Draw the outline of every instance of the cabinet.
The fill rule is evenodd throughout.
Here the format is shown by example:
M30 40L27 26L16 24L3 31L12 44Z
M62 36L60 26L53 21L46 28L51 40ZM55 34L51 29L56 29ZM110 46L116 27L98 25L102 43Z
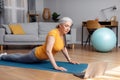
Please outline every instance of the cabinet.
M40 20L40 14L32 14L28 13L27 18L28 16L28 22L39 22Z

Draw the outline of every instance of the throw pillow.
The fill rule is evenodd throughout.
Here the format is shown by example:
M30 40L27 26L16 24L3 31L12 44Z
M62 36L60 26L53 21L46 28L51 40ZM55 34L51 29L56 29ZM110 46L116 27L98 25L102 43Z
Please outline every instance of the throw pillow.
M25 34L25 33L21 25L19 24L10 24L9 26L13 34L18 35L20 35Z

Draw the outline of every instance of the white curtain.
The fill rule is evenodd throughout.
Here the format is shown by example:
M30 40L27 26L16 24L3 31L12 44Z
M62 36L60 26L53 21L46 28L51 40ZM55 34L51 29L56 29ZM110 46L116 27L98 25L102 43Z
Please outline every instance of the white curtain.
M5 24L14 23L22 23L27 21L27 17L26 19L27 15L26 17L27 13L27 0L4 0L4 22Z

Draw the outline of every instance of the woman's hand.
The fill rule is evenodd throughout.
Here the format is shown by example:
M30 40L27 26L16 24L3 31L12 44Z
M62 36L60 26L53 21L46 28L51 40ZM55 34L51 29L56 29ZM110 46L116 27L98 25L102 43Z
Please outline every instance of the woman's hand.
M57 67L54 68L57 70L64 71L68 71L67 70L66 68L57 66Z

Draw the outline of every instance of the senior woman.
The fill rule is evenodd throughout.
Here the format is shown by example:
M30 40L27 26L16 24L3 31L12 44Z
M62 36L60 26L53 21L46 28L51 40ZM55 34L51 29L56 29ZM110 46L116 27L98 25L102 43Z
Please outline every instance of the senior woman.
M38 46L33 49L28 53L27 54L19 53L9 54L5 53L1 53L0 56L0 60L12 61L25 63L29 63L40 62L44 60L48 60L49 59L51 63L54 68L54 69L62 71L66 71L68 70L63 67L58 66L56 63L55 58L54 60L54 55L60 51L62 51L62 52L66 58L68 62L75 64L77 64L77 62L72 61L68 53L67 49L65 45L65 41L64 36L66 34L70 31L71 26L73 22L71 18L67 17L64 17L59 20L59 24L57 25L55 29L51 30L46 37L46 41L45 42L42 46Z

